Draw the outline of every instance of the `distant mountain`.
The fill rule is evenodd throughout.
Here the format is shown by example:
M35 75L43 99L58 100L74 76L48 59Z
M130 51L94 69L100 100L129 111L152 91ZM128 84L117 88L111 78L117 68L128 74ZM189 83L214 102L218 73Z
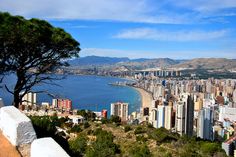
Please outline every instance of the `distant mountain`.
M220 69L227 69L225 70L235 69L236 67L236 60L234 59L216 58L197 58L195 59L189 60L179 64L172 66L178 68L183 68L200 69L215 69L213 70Z
M123 65L130 68L131 69L136 69L136 70L152 68L163 67L167 67L173 65L179 64L180 63L179 61L167 58L159 58L155 59L145 59L142 61L138 60L140 59L132 60L129 62L119 63L116 65Z
M69 61L72 67L81 68L86 68L91 67L98 66L103 69L109 69L113 71L119 71L119 68L121 71L134 70L138 70L152 68L166 67L192 69L196 69L225 70L236 70L236 61L235 59L215 58L198 58L190 60L176 60L168 58L164 58L148 59L144 58L134 59L130 59L126 57L121 58L113 57L88 56L87 57L83 57Z
M88 57L83 57L76 59L68 61L70 62L68 63L72 66L90 66L107 65L111 65L121 62L126 62L130 61L130 59L125 57L124 58L108 57L92 56L86 56Z
M82 57L77 59L71 60L69 62L71 66L85 67L92 66L106 66L115 67L124 66L131 69L142 69L160 67L165 67L176 64L181 63L181 61L169 59L170 58L165 58L149 59L143 58L135 59L131 59L124 57L125 58L108 57L92 56L88 56L86 57Z

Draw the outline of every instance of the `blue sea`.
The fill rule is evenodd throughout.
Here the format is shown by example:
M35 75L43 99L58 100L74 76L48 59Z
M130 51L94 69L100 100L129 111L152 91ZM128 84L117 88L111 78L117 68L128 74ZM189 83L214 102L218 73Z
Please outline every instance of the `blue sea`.
M110 105L111 103L120 101L129 103L129 113L135 111L139 111L141 103L141 97L138 91L134 89L129 87L115 86L109 85L109 83L113 83L117 81L128 81L120 78L108 77L97 76L77 75L68 75L65 79L53 81L56 85L41 84L33 89L35 91L46 91L51 94L41 93L37 94L37 103L46 102L52 103L52 95L62 98L68 98L72 100L73 108L78 109L86 109L94 111L100 111L103 109L107 109L110 115ZM8 93L5 89L0 89L0 97L2 97L6 106L12 104L13 99L12 95ZM16 78L12 75L4 79L4 83L5 83L10 87L8 88L13 88L13 85L16 80Z

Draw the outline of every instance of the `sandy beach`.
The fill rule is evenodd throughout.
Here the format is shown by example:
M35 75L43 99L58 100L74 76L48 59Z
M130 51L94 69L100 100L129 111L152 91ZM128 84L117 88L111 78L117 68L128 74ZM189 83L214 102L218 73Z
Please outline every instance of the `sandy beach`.
M141 119L145 120L143 118L143 109L147 107L149 107L150 108L152 103L153 97L152 99L152 95L143 89L139 88L137 88L133 87L140 93L142 102L141 105L140 111L141 115Z

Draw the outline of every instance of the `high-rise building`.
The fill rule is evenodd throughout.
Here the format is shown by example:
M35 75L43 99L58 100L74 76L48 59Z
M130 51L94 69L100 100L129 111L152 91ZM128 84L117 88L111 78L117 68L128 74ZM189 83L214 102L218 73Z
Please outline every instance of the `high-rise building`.
M185 134L188 136L192 136L193 134L193 127L194 111L194 102L192 96L188 95L187 99L187 103L185 107L186 108L185 117Z
M172 111L172 106L165 106L165 119L164 117L165 121L165 128L169 130L172 128L172 115L173 109Z
M37 96L36 93L30 92L28 93L27 93L23 96L22 101L22 103L21 104L25 106L31 106L31 107L35 105L36 105L37 100Z
M101 112L103 118L107 118L107 110L103 109Z
M2 98L0 98L0 108L4 106L4 104Z
M224 119L229 119L231 121L236 121L236 108L232 108L227 106L220 106L219 109L220 113L219 114L219 121L224 122Z
M203 108L203 109L199 111L198 120L198 127L197 136L203 139L209 140L213 140L213 112L211 108Z
M122 121L124 121L128 120L128 103L116 102L118 103L111 103L111 115L115 115L120 117Z
M52 102L52 106L53 108L57 108L67 110L67 111L72 110L72 101L68 99L53 99Z
M157 121L158 119L158 125L157 123L158 127L158 128L165 127L165 106L161 105L159 106L158 107L158 116Z
M236 88L233 93L233 102L236 103Z
M180 135L184 135L183 134L185 131L185 103L183 102L178 102L177 106L176 107L176 124L175 122L176 128L176 132L180 134Z
M158 112L157 108L152 108L150 112L150 115L149 122L154 126L152 127L157 128L158 127L157 123L158 125Z
M69 110L72 110L72 101L68 99L58 99L57 103L58 101L58 108Z

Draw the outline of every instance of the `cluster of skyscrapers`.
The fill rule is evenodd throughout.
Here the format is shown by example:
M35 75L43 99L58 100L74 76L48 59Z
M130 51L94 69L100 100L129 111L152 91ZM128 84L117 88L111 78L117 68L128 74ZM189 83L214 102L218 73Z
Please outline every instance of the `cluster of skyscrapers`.
M189 136L196 136L208 140L217 140L224 141L233 137L236 132L236 80L230 79L215 79L211 78L206 80L193 80L167 79L150 76L146 77L142 77L134 86L145 90L152 94L153 101L148 110L148 120L155 128L165 127L165 128L176 132L181 135L185 134ZM234 144L234 146L229 148L236 148Z

